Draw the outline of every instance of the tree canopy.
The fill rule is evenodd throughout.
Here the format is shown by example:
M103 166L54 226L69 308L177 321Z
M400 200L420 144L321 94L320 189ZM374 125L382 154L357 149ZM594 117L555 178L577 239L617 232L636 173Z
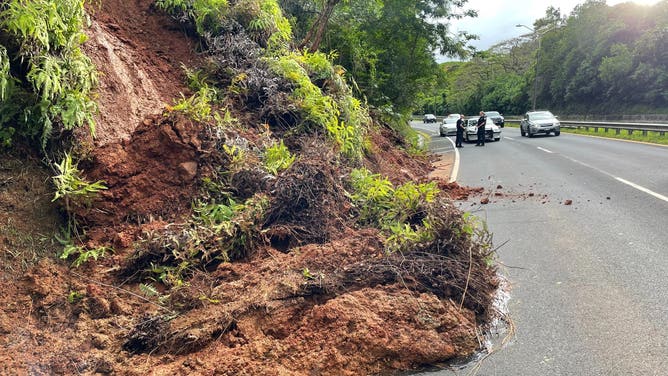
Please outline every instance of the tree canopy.
M304 39L304 47L316 47L325 52L337 54L336 62L346 68L355 79L360 93L374 106L381 107L390 106L394 111L404 113L411 111L426 101L425 94L434 91L438 83L444 81L434 57L434 52L459 56L467 54L466 42L473 37L467 33L457 36L450 34L448 26L449 19L475 15L475 12L461 10L467 1L439 0L406 1L402 0L327 0L318 2L299 0L281 0L283 8L294 24L295 35ZM321 30L326 30L324 36L316 37Z
M668 1L662 1L653 6L642 6L631 3L608 6L604 1L590 0L578 6L566 18L554 7L548 8L544 17L535 21L533 25L535 32L504 42L474 56L466 62L441 64L441 71L446 74L445 86L431 91L422 105L424 111L475 113L479 110L496 110L511 114L519 114L531 108L535 84L537 107L550 109L564 113L590 114L611 113L668 112Z

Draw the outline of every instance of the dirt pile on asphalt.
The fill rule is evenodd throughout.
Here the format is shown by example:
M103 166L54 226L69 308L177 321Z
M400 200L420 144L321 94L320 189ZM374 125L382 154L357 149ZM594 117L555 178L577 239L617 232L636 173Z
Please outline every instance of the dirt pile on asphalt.
M346 179L351 170L338 161L332 143L317 133L285 140L300 156L289 169L275 176L247 164L237 166L229 147L241 145L249 150L261 149L271 132L289 135L280 125L280 96L271 100L267 129L258 125L219 132L165 109L164 105L186 90L180 63L195 64L201 60L194 50L195 44L176 23L152 9L149 0L104 2L96 9L87 50L102 71L97 139L81 166L89 180L104 180L106 187L90 205L77 208L75 216L86 233L88 246L113 246L113 252L78 269L55 257L59 247L50 240L63 222L46 192L36 187L38 181L3 173L3 166L13 173L22 169L0 163L0 209L10 225L23 220L24 226L3 227L0 238L5 263L0 301L8 302L0 312L0 373L57 374L178 374L355 375L409 369L473 353L479 345L478 328L492 313L488 310L497 284L490 261L489 239L475 239L463 229L466 221L449 201L440 197L414 221L433 216L437 236L411 251L388 254L384 248L385 236L380 230L359 227L355 221L356 210L346 192ZM381 123L368 134L370 145L361 164L397 183L426 179L430 160L409 155L396 132ZM213 230L192 219L198 210L230 210L234 225ZM219 207L198 207L195 198L215 194ZM459 198L466 193L465 188L440 182L440 188ZM48 173L35 162L27 173L45 180ZM42 249L29 258L12 257L16 249ZM227 191L213 193L209 186L225 180ZM261 218L252 210L236 213L237 207L256 208L267 211ZM34 236L18 243L17 231ZM30 204L25 192L38 194ZM256 107L258 98L244 98ZM251 118L238 112L240 121ZM192 265L195 254L202 263Z

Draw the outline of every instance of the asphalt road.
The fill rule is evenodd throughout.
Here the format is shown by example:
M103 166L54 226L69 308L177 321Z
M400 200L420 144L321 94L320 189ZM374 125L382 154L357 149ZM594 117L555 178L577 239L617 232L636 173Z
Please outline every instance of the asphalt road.
M503 128L502 141L489 143L482 148L467 143L461 150L458 182L463 185L485 187L491 203L481 206L479 197L460 203L462 208L486 220L497 246L507 241L498 251L502 274L506 275L511 286L508 308L515 327L515 336L503 349L494 352L482 362L476 375L668 375L668 148L643 144L571 135L523 138L517 128ZM462 369L440 371L429 375L468 375L475 370L470 366ZM444 139L434 135L435 145L441 145ZM430 132L436 134L436 126Z

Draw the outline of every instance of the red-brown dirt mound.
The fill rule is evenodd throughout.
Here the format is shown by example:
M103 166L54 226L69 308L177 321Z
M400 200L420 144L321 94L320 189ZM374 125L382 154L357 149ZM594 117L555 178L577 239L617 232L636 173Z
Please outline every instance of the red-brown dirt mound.
M114 253L76 269L54 257L56 248L27 238L18 247L43 249L29 260L11 257L18 237L13 231L0 231L0 249L10 271L1 275L0 301L8 302L0 312L0 373L4 374L237 375L357 375L411 368L474 352L478 345L476 326L496 285L491 268L479 267L484 261L478 254L472 262L471 247L452 247L452 238L470 246L470 239L453 229L459 213L443 200L430 211L441 214L437 240L412 254L386 254L379 230L355 228L352 209L342 183L345 173L336 162L328 163L325 143L302 147L303 154L292 168L264 183L267 173L239 175L231 186L246 198L254 195L247 183L265 190L271 206L261 232L267 239L235 262L215 262L192 271L168 289L158 276L182 265L161 265L160 261L180 259L164 246L153 264L139 266L152 276L154 286L140 285L137 276L122 273L143 245L135 240L171 230L188 232L193 197L198 193L200 178L213 174L208 159L216 157L201 125L173 114L163 116L163 106L185 89L181 61L192 67L199 62L192 42L171 19L151 9L152 0L111 1L96 4L87 50L102 73L99 94L98 137L87 160L80 164L89 180L104 180L108 189L100 193L90 207L79 207L76 213L91 246L113 244ZM397 147L401 138L383 126L370 134L372 146L363 163L373 171L387 176L395 183L423 179L430 166L427 158L414 158ZM47 230L54 233L60 219L46 193L35 189L36 180L5 178L0 162L0 193L11 186L11 197L0 196L0 213L27 225L13 228L28 233L26 226L44 219L25 214L37 210L53 219ZM235 139L260 140L259 130L253 130ZM39 197L31 203L27 202L25 192L37 192ZM476 283L467 280L477 272L485 275ZM34 231L34 238L46 238Z
M202 142L200 136L203 126L183 117L163 117L159 115L146 118L129 140L123 142L102 147L96 151L88 172L90 180L104 180L108 189L101 192L94 206L99 209L85 214L85 218L102 226L110 226L135 218L140 222L150 215L163 217L168 219L189 205L193 195L192 189L198 174L198 165Z

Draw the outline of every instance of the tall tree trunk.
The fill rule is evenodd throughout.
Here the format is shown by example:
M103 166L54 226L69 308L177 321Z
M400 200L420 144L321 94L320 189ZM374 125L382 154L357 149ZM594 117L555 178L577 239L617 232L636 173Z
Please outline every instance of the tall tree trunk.
M323 38L323 36L330 18L336 5L342 1L340 0L326 0L324 6L317 19L309 30L299 47L304 48L308 46L310 52L314 52L318 50Z

